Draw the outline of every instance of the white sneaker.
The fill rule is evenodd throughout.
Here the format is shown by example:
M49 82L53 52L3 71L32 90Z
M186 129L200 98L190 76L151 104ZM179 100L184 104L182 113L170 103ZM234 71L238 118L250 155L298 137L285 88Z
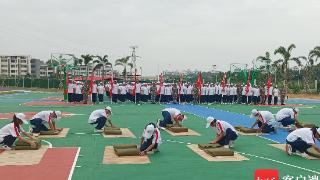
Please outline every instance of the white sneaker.
M6 145L4 145L3 144L2 149L7 150L12 150L12 148Z
M33 132L33 128L30 124L29 126L29 132L32 133Z
M33 136L38 137L40 133L33 133Z
M101 133L105 130L101 129L98 129L94 128L94 132L97 133Z
M165 130L165 128L163 127L158 127L162 130Z
M229 147L232 148L234 147L234 141L231 140L229 143Z
M303 152L304 153L302 153L298 151L295 153L294 154L302 157L305 158L308 156L307 154Z
M223 147L227 149L231 148L228 146L230 145L224 145Z
M157 119L156 127L157 126L159 129L160 125L160 119Z
M286 148L285 146L286 150L286 153L291 156L292 154L292 148L290 144L286 144Z

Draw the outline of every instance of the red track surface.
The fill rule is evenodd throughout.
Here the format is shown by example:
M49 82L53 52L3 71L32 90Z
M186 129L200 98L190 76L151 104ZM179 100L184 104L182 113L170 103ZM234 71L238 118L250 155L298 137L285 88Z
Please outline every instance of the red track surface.
M0 119L12 119L13 115L14 112L10 112L6 113L0 113ZM37 112L24 112L24 115L25 113L27 119L31 119ZM69 115L73 113L68 112L62 112L62 116L64 117L71 116Z
M78 148L52 148L47 150L39 164L30 166L4 166L0 167L0 173L1 179L16 180L67 180L71 170Z
M85 106L92 105L92 103L84 104L79 104L71 103L60 101L42 101L38 102L28 102L23 104L23 105L28 106Z
M279 105L275 105L261 104L256 105L259 106L264 106L277 107L291 106L292 107L303 106L305 105L299 104L291 104Z

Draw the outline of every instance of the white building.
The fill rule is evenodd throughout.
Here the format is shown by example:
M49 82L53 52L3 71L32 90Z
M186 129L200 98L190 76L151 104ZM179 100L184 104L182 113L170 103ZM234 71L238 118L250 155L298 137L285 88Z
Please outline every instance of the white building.
M50 67L46 64L41 64L40 67L40 77L52 77L54 71L53 68Z
M11 56L4 55L0 55L0 75L5 76L24 76L28 74L31 74L31 64L30 62L31 56L27 55L9 55Z

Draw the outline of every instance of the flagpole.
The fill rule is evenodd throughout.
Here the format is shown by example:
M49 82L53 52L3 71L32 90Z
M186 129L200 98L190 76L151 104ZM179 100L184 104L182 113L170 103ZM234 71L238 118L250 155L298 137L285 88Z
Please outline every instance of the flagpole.
M135 82L135 83L134 87L135 85L134 89L135 93L134 91L135 99L135 105L137 103L137 99L136 94L137 96L136 89L136 85L137 81L136 76L137 70L135 67L135 78L134 76ZM140 91L140 93L141 93L141 92Z

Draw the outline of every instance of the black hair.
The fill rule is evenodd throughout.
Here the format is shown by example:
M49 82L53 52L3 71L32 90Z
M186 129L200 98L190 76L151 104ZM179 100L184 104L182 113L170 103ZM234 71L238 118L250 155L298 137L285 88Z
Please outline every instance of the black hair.
M319 132L316 130L320 127L314 126L311 128L311 130L314 136L315 135Z
M15 114L14 113L12 123L14 123L16 127L20 128L19 120L20 122L21 120L17 118Z
M148 123L145 127L145 128L149 125L153 125L155 129L156 127L157 126L153 123Z

